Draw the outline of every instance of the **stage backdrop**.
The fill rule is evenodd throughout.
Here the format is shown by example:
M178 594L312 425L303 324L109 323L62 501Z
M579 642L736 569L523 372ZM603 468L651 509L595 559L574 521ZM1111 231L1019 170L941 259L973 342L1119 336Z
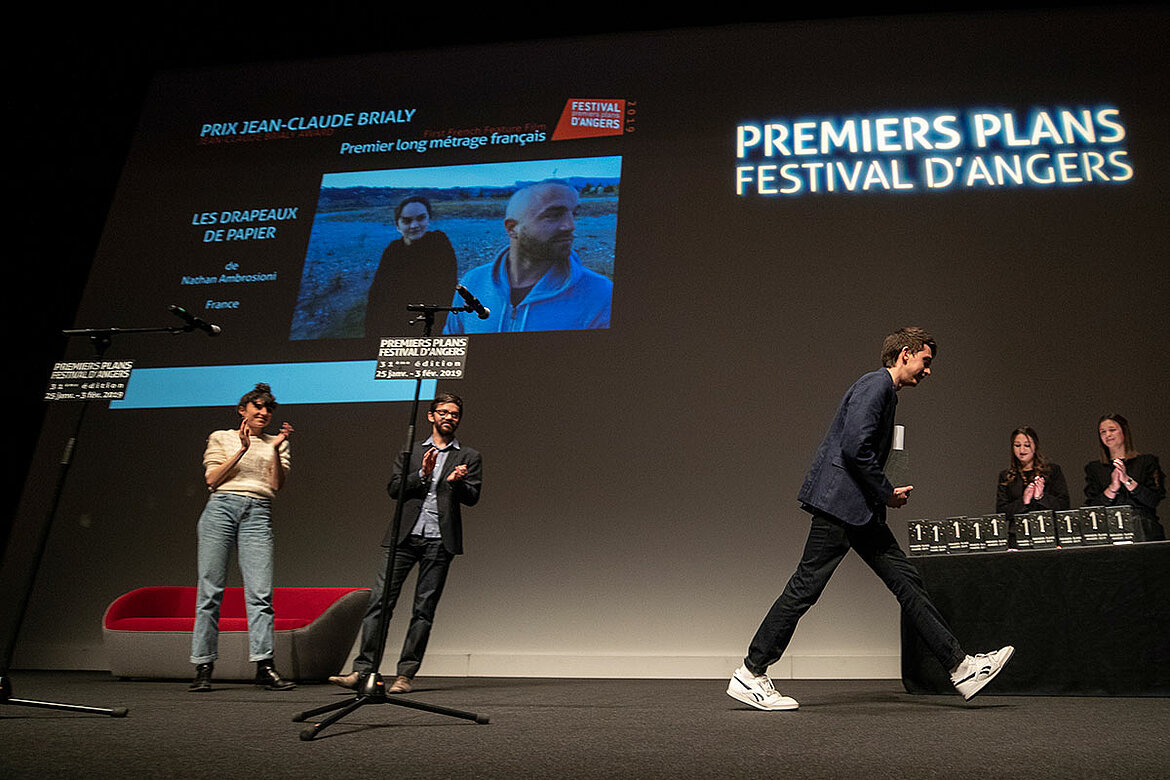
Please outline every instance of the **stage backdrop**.
M257 381L269 382L295 430L291 478L274 503L278 586L368 586L393 506L384 487L407 432L412 381L376 378L381 337L421 337L406 310L387 312L368 294L385 247L398 237L393 210L409 194L429 197L432 229L448 236L457 267L436 269L443 304L454 303L457 280L486 302L494 293L508 198L527 183L556 177L579 191L573 267L592 281L582 317L563 309L550 325L463 313L440 317L434 369L450 370L446 349L467 349L461 375L439 373L425 384L466 398L459 438L484 453L483 500L465 513L466 554L454 563L423 674L718 677L730 673L798 559L808 523L794 496L838 400L855 377L878 366L882 336L903 324L931 329L941 346L930 379L899 397L914 498L890 520L900 538L909 519L990 512L1015 425L1032 424L1080 498L1083 464L1095 457L1097 417L1114 410L1129 416L1140 449L1169 456L1166 256L1167 196L1166 13L1138 11L907 18L759 25L161 73L150 91L75 325L126 328L183 325L167 308L178 305L223 333L117 335L103 359L134 366L124 401L90 403L15 657L17 667L105 668L99 619L110 600L137 586L195 584L195 523L206 498L199 463L208 431L236 425L235 401ZM801 627L776 677L898 676L897 604L858 560L850 558ZM18 558L50 502L57 460L81 405L52 403L9 553ZM86 372L94 351L78 338L64 357ZM385 668L393 668L401 621L392 628ZM426 290L427 271L399 281Z

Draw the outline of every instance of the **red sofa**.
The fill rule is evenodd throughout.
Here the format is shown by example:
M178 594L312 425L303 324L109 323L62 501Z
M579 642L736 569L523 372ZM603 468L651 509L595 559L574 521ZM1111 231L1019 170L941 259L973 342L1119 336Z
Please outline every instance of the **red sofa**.
M188 678L194 671L189 660L195 610L195 586L155 586L135 589L113 600L103 616L104 645L111 674L124 678ZM369 597L368 588L326 588L276 587L272 598L275 614L275 664L281 675L294 680L324 679L342 669L353 646ZM220 617L219 657L215 664L214 678L224 680L252 680L256 665L248 660L247 624L242 587L226 587Z

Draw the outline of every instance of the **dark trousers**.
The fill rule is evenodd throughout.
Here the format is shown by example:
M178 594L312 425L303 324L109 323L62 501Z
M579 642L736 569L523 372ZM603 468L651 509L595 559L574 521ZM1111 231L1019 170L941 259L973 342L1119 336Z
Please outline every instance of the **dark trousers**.
M964 660L965 654L941 615L930 600L919 573L898 545L886 524L873 522L860 526L852 526L822 515L814 514L802 558L794 574L763 620L750 645L744 664L754 674L761 674L781 657L790 642L798 621L818 599L839 564L850 549L854 550L896 596L903 613L948 672Z
M396 674L413 678L420 667L427 645L437 606L443 590L453 555L444 548L441 540L410 536L396 548L390 587L386 625L388 626L403 583L412 568L417 564L419 568L410 622L397 666ZM360 651L353 664L354 671L365 673L375 671L381 659L377 657L379 643L383 638L380 634L382 611L382 596L385 577L386 559L391 548L384 548L384 554L371 591L368 608L362 623Z

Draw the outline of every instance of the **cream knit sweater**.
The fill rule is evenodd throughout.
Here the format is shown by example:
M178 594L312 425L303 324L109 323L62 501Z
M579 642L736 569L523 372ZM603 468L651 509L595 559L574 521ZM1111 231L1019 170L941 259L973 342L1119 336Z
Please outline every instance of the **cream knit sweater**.
M239 493L272 499L276 493L270 482L277 453L271 442L277 437L267 434L252 437L250 446L223 483L216 488L216 492ZM209 436L203 459L205 475L234 456L241 446L237 429L213 431ZM286 473L290 470L291 458L289 443L286 439L279 446L279 457Z

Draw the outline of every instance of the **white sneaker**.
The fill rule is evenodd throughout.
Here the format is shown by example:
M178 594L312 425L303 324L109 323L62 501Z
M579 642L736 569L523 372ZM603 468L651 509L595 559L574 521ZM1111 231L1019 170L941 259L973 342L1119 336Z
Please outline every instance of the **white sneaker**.
M970 700L988 683L994 679L1011 658L1014 652L1014 646L1008 645L996 651L967 657L951 676L952 683L965 700Z
M732 675L727 691L728 695L759 710L796 710L799 706L797 701L776 691L767 675L754 675L743 665Z

